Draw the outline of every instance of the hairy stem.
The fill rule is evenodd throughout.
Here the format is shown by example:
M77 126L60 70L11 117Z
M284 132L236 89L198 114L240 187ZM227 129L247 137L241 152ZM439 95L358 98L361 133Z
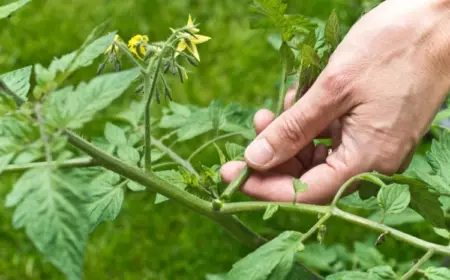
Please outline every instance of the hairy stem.
M150 108L152 95L149 78L146 74L143 78L144 80L144 92L145 96L148 96L148 99L144 108L144 131L145 129L144 136L144 168L147 172L151 173L151 119L151 115Z
M140 61L136 59L134 55L132 54L124 43L120 42L118 42L114 43L119 47L121 51L125 53L130 60L138 67L143 74L147 73L147 71L142 65Z
M166 146L160 141L153 137L151 137L152 144L159 149L169 156L169 157L177 163L185 168L190 172L194 174L198 177L200 176L198 173L190 163L186 160L182 158L176 153L173 150Z
M406 280L413 276L423 265L423 264L431 258L435 252L433 249L430 249L409 271L400 278L400 280Z
M243 185L250 175L251 174L249 166L245 166L243 170L241 172L227 187L223 192L220 197L221 199L226 201L230 199L233 194Z
M53 162L51 149L50 140L45 129L45 122L42 115L41 109L41 105L42 104L38 103L35 106L35 111L37 119L39 124L41 141L43 142L44 146L46 160L48 164L46 165L51 168L51 163Z
M276 116L278 116L283 112L285 95L286 95L286 87L287 71L286 62L284 56L282 59L282 65L281 76L280 87L278 95L278 103L276 112Z
M191 153L191 154L186 161L191 162L193 158L203 151L206 148L212 144L218 141L235 136L240 135L242 134L238 132L234 133L231 133L219 136L205 143L198 148L198 149Z
M203 215L208 217L220 225L233 236L237 239L251 247L255 248L265 242L263 238L248 228L234 216L226 216L213 212L211 203L203 200L197 197L150 173L150 174L144 172L138 168L128 165L113 156L108 154L94 146L90 143L74 133L66 129L65 133L68 137L70 143L93 158L101 165L106 168L117 173L126 178L132 180L145 186L152 190L161 194Z
M58 168L71 168L88 167L95 166L97 165L93 159L91 158L75 158L77 159L72 159L65 161L57 162L59 161L54 161L50 163L46 162L39 162L24 164L12 164L7 166L3 171L6 172L23 171L28 169L45 167L49 165L50 164L51 165L58 166Z

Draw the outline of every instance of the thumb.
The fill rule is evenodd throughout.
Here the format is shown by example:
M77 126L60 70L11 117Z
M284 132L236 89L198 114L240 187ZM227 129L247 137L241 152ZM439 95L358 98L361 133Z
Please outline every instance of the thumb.
M301 99L288 110L283 113L264 130L248 147L245 153L245 159L248 165L257 170L264 171L280 164L292 157L296 154L309 143L322 131L335 120L343 115L352 107L348 99L350 91L346 85L338 86L334 79L330 78L324 78L322 74L311 88Z

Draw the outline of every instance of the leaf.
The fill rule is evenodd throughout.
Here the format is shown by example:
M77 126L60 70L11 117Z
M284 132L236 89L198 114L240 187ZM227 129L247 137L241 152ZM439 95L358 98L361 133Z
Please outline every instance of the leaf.
M10 163L14 156L14 153L8 153L10 154L0 155L0 175L8 165Z
M136 192L145 191L146 189L146 187L142 185L132 181L129 181L127 184L127 186L131 191Z
M439 141L433 140L430 151L427 154L427 158L429 163L437 175L438 175L446 182L447 186L450 186L450 133L446 132L441 135Z
M118 157L126 163L133 165L135 165L139 162L140 158L140 154L139 153L135 148L128 146L120 146L119 148L118 146L117 153Z
M328 276L327 275L326 280L362 280L360 279L369 280L378 280L373 278L372 278L369 273L357 271L342 271L344 272L339 272Z
M294 178L296 179L293 179L294 197L294 203L296 202L297 196L298 194L306 191L308 187L308 185L300 180L301 179Z
M92 231L100 224L106 221L112 221L116 219L119 214L122 207L123 202L124 198L124 192L123 187L119 186L112 186L106 182L102 182L102 184L96 185L92 184L91 188L92 188L91 192L93 192L93 200L86 206L86 210L89 215L90 225L90 230Z
M332 247L328 248L321 244L317 243L313 243L306 246L304 251L298 254L297 255L300 261L308 267L324 271L332 271L332 265L338 258L337 251Z
M435 233L446 239L450 239L450 232L448 230L441 228L434 228L432 229L436 232Z
M24 227L27 235L32 241L38 250L44 254L48 260L52 263L70 279L82 279L84 251L89 231L89 221L82 205L83 195L76 186L72 185L72 181L58 172L47 169L32 169L24 173L14 186L12 192L8 194L6 201L6 207L16 206L13 219L15 227L20 228Z
M320 66L320 58L315 50L312 46L307 45L303 45L301 49L301 57L303 61L303 63L307 65L311 65L315 66L319 68Z
M285 280L297 280L301 279L316 280L322 280L323 278L318 275L317 275L310 271L304 266L300 264L296 261L293 266L291 271Z
M228 143L228 141L225 145L225 149L227 154L231 161L245 160L244 159L245 147L238 145L234 143Z
M169 106L172 111L178 115L182 116L186 118L190 117L191 113L191 110L187 107L185 106L172 101L172 102L169 103Z
M19 9L28 3L32 1L30 0L18 0L20 1L13 2L9 4L2 6L0 6L0 19L2 19L8 17L17 10Z
M279 207L279 205L271 204L269 204L266 208L265 212L263 216L263 220L268 220L278 211Z
M181 189L185 189L186 188L186 184L184 183L184 179L183 175L179 172L174 170L166 170L164 171L154 172L154 174L162 179L167 181L171 183L177 187ZM155 200L155 204L158 204L164 202L168 200L169 199L164 196L159 194L157 194Z
M222 165L224 165L227 161L226 157L222 150L220 148L215 142L214 145L216 149L219 156L221 166Z
M379 266L372 268L368 270L369 275L375 279L380 280L395 280L397 279L397 275L396 274L390 266L386 265L382 266Z
M411 198L408 185L393 184L386 186L382 187L377 196L378 202L380 206L386 214L397 214L405 210L408 206L410 202Z
M89 66L99 56L103 54L106 49L114 40L115 33L111 33L94 40L100 28L96 28L90 34L79 50L76 50L59 58L55 58L51 63L47 69L38 64L35 66L36 74L36 78L38 85L44 85L55 80L58 73L71 73L83 67Z
M71 88L65 88L55 92L48 98L44 104L47 121L54 126L62 128L70 128L74 129L81 128L86 122L90 121L97 112L107 107L111 102L122 94L130 85L135 78L137 73L137 69L133 69L126 71L103 75L95 78L87 84L81 83L76 90Z
M383 256L375 247L359 242L355 242L354 246L355 250L355 254L357 258L356 260L363 268L368 269L372 268L372 267L384 265L384 260Z
M135 128L137 128L142 117L144 112L145 102L141 102L133 100L134 101L131 101L130 105L125 108L125 110L116 115L116 118L127 122L133 126Z
M441 203L437 194L430 192L427 184L419 180L402 175L393 175L392 178L395 183L400 184L406 184L410 186L409 190L411 195L411 201L409 206L435 227L442 228L446 228L445 224L444 215L443 211L441 207Z
M335 49L339 43L341 39L341 33L339 19L337 15L335 10L333 10L326 24L325 31L325 38L327 42L331 45L333 49Z
M405 210L397 214L393 214L386 216L384 220L384 224L390 226L397 226L405 224L418 223L423 222L424 220L422 216L420 215L415 211L409 208L406 208ZM383 211L378 211L370 216L369 219L378 222L380 221L383 215Z
M31 65L23 68L19 69L0 75L0 79L6 84L8 88L23 100L27 100L27 95L29 91L30 87L30 78L32 69ZM0 12L1 14L1 9Z
M108 141L110 143L117 146L127 145L127 141L124 130L121 128L113 124L108 122L105 126L105 130L104 133L105 137Z
M226 278L227 280L242 279L264 280L268 279L272 280L283 279L290 273L294 263L294 257L297 251L305 249L303 245L300 241L301 233L290 231L286 231L281 234L270 242L263 245L253 252L241 260L234 264L232 270L228 273Z
M450 279L450 269L443 267L438 267L440 268L434 267L428 267L424 272L424 273L428 280L446 280Z

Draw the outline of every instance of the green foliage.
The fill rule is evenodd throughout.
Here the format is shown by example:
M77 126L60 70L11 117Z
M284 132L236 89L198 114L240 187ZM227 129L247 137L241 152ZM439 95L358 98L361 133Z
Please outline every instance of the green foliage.
M278 205L277 205L272 204L268 205L263 216L263 220L268 220L273 217L274 214L278 211L279 207Z
M71 87L64 88L53 93L50 97L44 104L44 109L50 124L59 128L81 128L84 124L92 119L97 112L107 107L112 101L120 96L129 86L136 76L137 71L134 69L112 74L106 74L95 78L87 84L81 84L75 89Z
M430 267L426 269L424 275L430 280L440 280L449 279L450 275L450 271L448 268L440 267L442 268Z
M294 198L294 202L293 202L295 205L296 199L298 194L306 191L308 187L308 185L300 180L301 179L293 179Z
M70 129L75 129L95 145L89 148L99 153L90 164L101 164L115 172L124 166L127 171L139 172L144 164L142 150L145 146L144 129L150 124L142 119L147 95L123 94L135 80L141 81L145 71L128 70L91 79L94 61L112 44L115 33L104 35L105 24L93 30L79 49L52 61L47 69L42 66L56 53L63 53L73 47L68 44L63 50L45 40L45 49L52 45L51 56L46 51L28 52L28 41L24 40L22 57L42 52L42 62L17 60L12 54L6 65L35 65L34 69L27 67L0 76L4 83L0 87L0 172L17 168L29 163L36 164L44 168L28 170L16 181L21 172L4 174L1 179L16 182L7 200L7 206L16 206L13 218L14 227L25 227L25 232L40 252L70 278L79 279L82 275L82 262L88 234L102 224L94 233L95 238L88 253L88 278L172 279L181 278L174 271L183 271L183 279L198 279L204 271L225 271L234 257L221 249L236 246L215 230L191 234L206 222L186 215L173 204L151 205L148 192L162 184L169 195L174 188L178 196L168 195L172 199L190 206L192 194L201 199L199 205L211 205L210 201L219 198L223 188L218 168L227 160L242 160L245 148L240 145L254 138L252 118L257 108L210 100L213 93L239 103L245 100L254 105L271 95L270 87L278 73L271 74L260 60L267 59L266 66L273 66L276 60L267 50L259 32L243 36L244 25L230 23L234 35L220 31L228 37L216 40L217 23L212 20L201 26L213 31L215 48L198 66L199 77L184 80L186 86L184 92L179 84L172 85L172 77L160 76L154 79L160 94L170 86L178 103L169 103L167 108L153 104L151 108L153 146L150 150L153 171L148 169L147 177L152 183L140 184L125 173L113 173L102 168L58 168L72 160L86 157L65 133ZM307 244L304 253L301 239L308 237L296 232L285 232L236 264L227 276L217 275L219 279L242 279L249 275L255 279L320 279L295 260L299 260L322 274L338 273L328 279L395 279L405 265L394 258L415 258L416 251L396 257L396 251L359 242L354 244L354 252L349 251L351 244L338 239L342 236L357 239L367 235L356 228L341 223L338 230L328 223L317 226L319 233L328 228L327 241L343 244ZM343 207L358 208L354 212L377 222L386 213L385 225L402 227L405 223L414 224L406 231L426 240L426 230L448 238L444 219L445 201L442 195L448 192L445 151L449 148L445 137L433 144L428 163L415 167L405 174L385 177L375 173L359 177L373 185L365 201L355 194L339 202ZM280 42L283 68L291 75L286 84L298 79L300 84L298 96L309 87L323 68L342 37L341 30L347 28L348 23L340 23L334 11L327 22L291 14L284 2L276 1L254 1L255 26L272 29L282 34ZM263 234L267 237L274 236L286 226L308 230L307 215L292 215L288 223L282 223L286 206L273 203L265 208ZM243 4L218 1L213 9L198 2L198 9L205 9L205 18L211 11L227 22L243 9L234 7ZM111 238L129 251L110 253L102 263L93 251L108 250ZM168 240L199 254L205 254L208 264L202 263L197 257L193 260L178 247L157 247ZM173 12L174 6L184 16L187 7L184 0L164 4L163 13ZM231 216L210 211L203 214L219 223ZM163 65L167 62L166 51L152 53L142 64L163 56ZM147 32L147 23L138 17L119 21L125 26L125 22L135 22ZM128 268L142 262L146 263L137 277ZM295 179L293 184L296 194L308 186ZM85 15L96 11L77 13L77 22L86 22ZM109 16L115 3L98 12ZM237 137L224 145L224 153L220 141L229 137ZM56 278L52 273L42 272L42 279ZM161 46L156 38L150 35L152 47ZM107 221L115 220L122 211L117 228ZM70 32L86 32L81 23L79 29L69 28ZM37 109L42 102L44 111L40 119ZM339 10L339 18L347 18L352 16ZM158 194L155 203L168 199ZM356 3L355 11L362 11L362 3ZM127 69L132 61L120 61ZM233 86L225 76L238 81ZM27 262L27 277L33 275ZM437 228L427 227L423 218ZM197 105L183 105L187 99ZM148 5L158 8L159 0ZM128 260L128 264L121 268L123 258ZM187 151L195 151L196 161ZM131 5L136 3L120 3L119 7ZM131 204L136 205L133 211L127 212ZM233 10L232 17L223 7ZM166 254L151 254L147 253L162 251ZM156 74L153 67L147 74ZM139 238L139 244L129 249ZM1 42L8 47L8 39ZM112 267L106 268L107 259ZM31 87L34 95L28 96ZM223 69L224 60L229 64ZM30 83L30 76L37 78ZM14 25L14 17L8 24ZM211 105L202 108L201 103ZM12 269L0 269L9 273ZM138 250L145 253L134 255ZM28 102L20 106L28 98Z
M66 274L69 279L81 279L84 256L84 249L86 245L89 230L88 225L88 216L81 203L85 198L79 187L72 184L70 179L59 172L47 169L32 169L24 174L16 183L13 190L8 196L6 202L7 207L17 206L12 220L15 228L25 228L26 234L33 242L36 247L57 267Z
M395 214L400 213L406 209L410 202L411 196L409 191L409 187L407 185L391 184L392 185L383 186L379 192L377 198L379 203L385 214Z
M20 1L13 2L7 5L1 6L0 7L0 19L2 19L10 16L16 11L31 1L32 0L18 0Z
M284 232L270 242L264 245L246 257L235 264L234 264L232 269L227 275L225 279L229 280L236 279L253 279L258 280L273 279L283 279L289 275L294 263L294 257L297 252L303 250L304 247L300 240L301 234L296 232Z

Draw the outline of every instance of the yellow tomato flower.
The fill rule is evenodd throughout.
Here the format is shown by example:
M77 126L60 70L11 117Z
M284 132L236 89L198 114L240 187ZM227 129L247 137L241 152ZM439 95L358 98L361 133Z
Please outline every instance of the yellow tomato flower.
M148 36L138 34L131 38L128 43L128 47L130 51L134 54L140 59L142 60L144 56L145 56L147 52L147 48L149 40Z
M188 30L191 34L190 34L186 32L183 34L185 38L186 39L181 39L177 47L177 52L182 52L187 49L198 61L200 61L200 57L196 45L209 41L211 38L203 35L197 34L200 30L197 28L195 26L190 15L189 14L188 22L186 26ZM187 41L191 43L187 43L187 42Z

